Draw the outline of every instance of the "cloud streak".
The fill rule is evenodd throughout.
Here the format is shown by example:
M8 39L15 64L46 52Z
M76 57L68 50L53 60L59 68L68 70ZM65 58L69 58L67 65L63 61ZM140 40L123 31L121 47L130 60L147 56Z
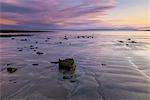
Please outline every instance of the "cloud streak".
M3 28L11 28L12 25L12 28L16 27L21 28L28 29L26 28L35 29L39 29L64 28L69 28L69 26L75 27L79 27L81 25L83 26L91 25L98 22L101 23L102 19L96 20L97 21L90 19L92 18L94 19L95 18L104 16L107 12L108 11L115 7L116 3L116 0L44 0L46 1L38 0L7 0L3 1L0 1L1 9L1 13L0 19L3 20ZM16 24L12 24L12 22L14 23L18 23ZM10 21L10 25L9 23Z

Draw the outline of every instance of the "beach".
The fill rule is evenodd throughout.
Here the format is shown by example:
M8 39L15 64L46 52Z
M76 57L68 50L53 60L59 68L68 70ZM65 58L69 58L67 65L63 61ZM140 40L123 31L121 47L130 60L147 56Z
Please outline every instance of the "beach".
M24 36L0 37L0 99L3 100L150 100L150 35L148 31L54 31L50 32L34 32L12 33L8 34L31 34L28 36ZM75 74L76 82L70 82L70 80L62 78L62 74L59 72L58 65L50 62L57 61L60 57L61 59L70 58L74 58L76 66ZM17 72L11 73L7 72L6 68L13 67L17 68ZM0 34L6 34L5 32Z

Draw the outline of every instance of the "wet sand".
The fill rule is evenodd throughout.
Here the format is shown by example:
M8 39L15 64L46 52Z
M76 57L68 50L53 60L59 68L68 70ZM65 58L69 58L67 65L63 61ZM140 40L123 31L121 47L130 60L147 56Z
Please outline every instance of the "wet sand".
M92 31L86 32L71 32L61 32L36 33L30 33L34 36L26 36L11 38L0 38L0 56L1 54L0 63L0 92L1 90L0 96L1 100L149 100L150 98L150 36L149 32L110 32L101 31L93 32ZM61 74L58 69L58 65L50 63L53 61L56 61L60 58L66 58L70 57L74 58L76 65L77 65L75 74L76 76L76 82L73 83L66 79L63 79ZM15 73L8 73L6 69L8 67L14 67L18 69ZM130 38L138 43L129 43L129 38ZM93 36L93 38L86 38L89 36ZM84 37L78 38L78 36L86 36ZM67 39L63 38L67 35ZM38 51L42 54L37 54ZM124 41L120 42L117 41Z

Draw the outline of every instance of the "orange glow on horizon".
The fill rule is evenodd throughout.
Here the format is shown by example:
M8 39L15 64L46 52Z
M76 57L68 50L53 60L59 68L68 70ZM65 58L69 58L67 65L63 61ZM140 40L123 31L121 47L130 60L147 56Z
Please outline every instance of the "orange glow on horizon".
M17 22L12 20L4 19L0 19L0 25L17 25Z

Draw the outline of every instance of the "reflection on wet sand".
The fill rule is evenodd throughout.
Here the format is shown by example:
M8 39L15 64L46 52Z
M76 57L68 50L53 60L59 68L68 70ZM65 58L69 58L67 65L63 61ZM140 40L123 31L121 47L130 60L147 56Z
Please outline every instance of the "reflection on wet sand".
M49 33L34 34L33 36L24 37L6 38L0 38L1 45L0 48L0 56L1 54L0 63L0 72L1 76L0 78L0 82L2 93L0 93L0 97L4 100L149 100L150 88L150 79L149 81L150 73L150 64L149 60L150 36L149 34L141 32L134 32L135 34L130 34L127 32L118 32L55 32L55 34ZM17 68L16 72L9 68ZM7 70L8 67L10 71L14 71L10 74Z

